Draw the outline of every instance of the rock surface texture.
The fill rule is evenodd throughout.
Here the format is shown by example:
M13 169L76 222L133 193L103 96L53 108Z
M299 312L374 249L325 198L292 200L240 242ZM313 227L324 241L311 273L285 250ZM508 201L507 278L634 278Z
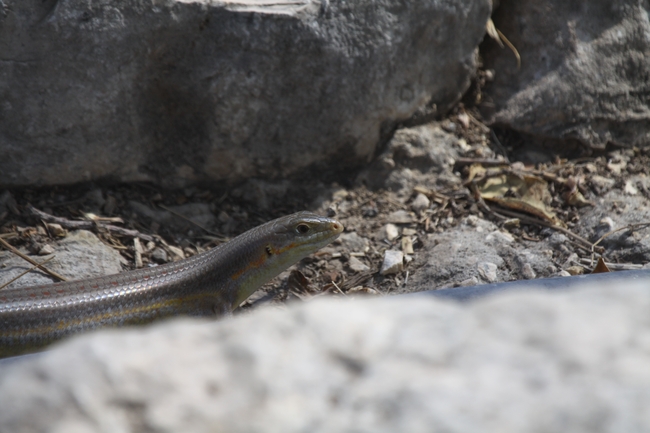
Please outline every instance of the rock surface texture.
M216 323L182 321L146 329L100 333L78 338L38 357L0 365L0 432L111 432L134 431L161 432L396 432L580 432L641 432L650 430L650 317L650 292L647 287L591 288L560 294L533 292L502 295L466 305L436 301L424 296L363 301L321 301L282 311L268 310Z
M647 2L635 0L615 1L602 0L576 3L557 0L541 2L530 0L502 0L493 17L494 23L512 43L521 55L521 70L517 69L515 57L511 51L489 41L484 51L485 67L496 70L494 83L486 89L495 106L493 120L496 124L545 139L572 139L594 148L604 148L608 142L625 147L650 145L650 25L648 17L650 10Z
M0 185L60 184L99 179L122 181L152 180L175 186L196 182L233 182L252 177L284 176L335 163L339 170L368 161L385 132L428 102L443 109L461 98L475 67L475 53L491 9L489 0L453 1L431 0L405 3L397 0L361 1L296 0L287 2L186 0L72 1L9 0L0 4Z
M93 233L83 230L78 230L52 245L47 244L51 249L48 254L34 255L30 257L39 263L51 258L53 259L44 266L71 280L80 279L104 275L115 274L122 271L122 265L125 261L118 252L100 241ZM30 263L8 251L0 251L0 286L33 267ZM44 284L49 284L56 281L51 277L40 271L33 271L24 275L8 286L8 288Z

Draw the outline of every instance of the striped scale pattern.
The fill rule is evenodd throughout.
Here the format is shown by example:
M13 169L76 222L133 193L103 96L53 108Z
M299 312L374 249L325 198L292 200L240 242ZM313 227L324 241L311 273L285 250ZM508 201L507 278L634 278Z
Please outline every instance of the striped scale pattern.
M211 250L181 261L160 266L83 280L11 289L0 291L0 357L9 356L35 351L52 342L73 334L93 329L149 323L158 319L180 315L199 316L219 316L230 312L262 285L296 262L334 240L344 228L337 221L307 212L299 212L261 225Z

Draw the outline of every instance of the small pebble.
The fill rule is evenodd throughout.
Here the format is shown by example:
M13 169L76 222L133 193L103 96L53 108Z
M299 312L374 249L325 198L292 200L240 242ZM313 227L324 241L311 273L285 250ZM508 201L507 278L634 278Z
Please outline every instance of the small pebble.
M566 273L567 271L571 276L580 275L584 274L585 270L582 266L573 265L565 269Z
M637 195L639 192L635 185L634 186L630 180L629 180L625 182L624 191L625 194L630 195Z
M590 183L597 187L604 188L610 188L614 186L617 180L606 177L598 175L594 175L589 178Z
M493 283L497 281L497 271L498 267L496 264L489 262L482 262L477 265L478 271L481 277L486 281L490 283Z
M430 207L430 202L429 198L425 195L419 192L411 204L411 208L415 211L420 212Z
M364 206L362 209L362 216L366 218L372 218L377 216L379 212L377 207L373 205L368 205L370 206Z
M387 219L390 223L399 224L406 224L411 223L416 221L415 217L410 213L404 210L398 210L389 214Z
M395 225L390 223L385 225L382 229L381 237L389 241L391 241L395 239L399 236L399 232L397 226L395 226Z
M486 242L490 242L494 241L500 243L510 243L514 241L515 240L513 236L509 233L496 230L488 234L485 238Z
M342 200L348 197L349 196L349 192L347 190L343 189L338 189L340 190L335 191L332 195L333 200Z
M478 284L479 284L479 279L475 276L460 282L458 285L459 287L463 287L474 286Z
M339 240L346 249L351 252L364 252L368 251L369 247L369 241L361 236L360 236L355 232L350 232L348 233L343 233L339 236Z
M43 245L38 252L39 255L47 255L52 254L55 252L53 247L51 245L47 244L45 245Z
M409 236L403 236L401 240L401 248L403 253L408 255L409 254L413 254L414 252L412 238Z
M384 252L384 257L380 273L382 275L386 275L400 273L403 269L404 263L403 265L404 256L401 251L392 250L388 250Z
M464 128L468 128L470 123L470 119L468 114L466 113L460 113L457 117L459 122L461 123Z
M351 270L355 272L366 272L370 271L370 267L357 258L353 256L351 256L348 262L348 264Z
M54 236L59 237L63 237L67 235L67 230L63 229L61 225L53 223L46 223L46 226L49 232Z
M532 279L536 278L536 274L533 269L531 265L529 263L525 263L522 267L521 271L524 278L527 279Z
M159 247L156 247L152 252L152 257L156 262L161 263L165 263L168 261L168 257L167 252L163 249Z
M614 230L615 226L615 224L611 217L604 217L599 221L599 225L603 228L608 232Z
M449 121L442 123L442 127L445 131L450 132L452 133L456 131L457 127L457 126L454 122L450 121Z

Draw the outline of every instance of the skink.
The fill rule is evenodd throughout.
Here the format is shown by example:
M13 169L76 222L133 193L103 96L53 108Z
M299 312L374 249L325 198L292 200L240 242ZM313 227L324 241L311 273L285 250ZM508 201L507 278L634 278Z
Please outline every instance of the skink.
M261 286L298 261L336 239L344 227L335 220L307 212L300 212L271 221L248 231L226 243L208 251L178 262L106 276L83 280L11 289L0 291L0 358L35 351L52 342L73 334L92 329L148 323L161 318L180 315L199 316L216 316L229 313Z

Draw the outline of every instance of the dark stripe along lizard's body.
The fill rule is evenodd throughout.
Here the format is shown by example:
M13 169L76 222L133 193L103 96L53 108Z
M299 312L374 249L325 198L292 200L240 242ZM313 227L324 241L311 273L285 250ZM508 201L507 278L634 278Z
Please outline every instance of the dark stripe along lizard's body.
M69 335L91 329L147 323L160 318L180 315L205 316L226 314L235 308L256 290L288 267L336 239L344 228L335 220L307 212L299 212L261 225L211 250L178 262L106 276L77 281L0 290L0 357L30 352Z

